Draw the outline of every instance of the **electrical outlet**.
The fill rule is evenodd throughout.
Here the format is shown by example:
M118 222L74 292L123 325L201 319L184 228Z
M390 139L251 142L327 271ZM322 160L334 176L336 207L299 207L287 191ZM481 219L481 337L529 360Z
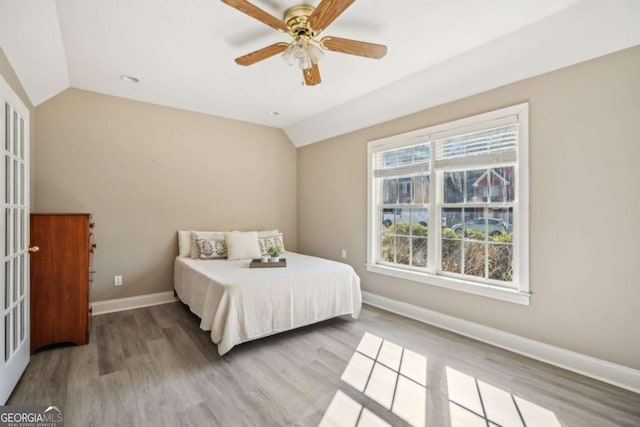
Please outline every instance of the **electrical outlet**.
M342 258L346 259L347 257L347 253L346 249L342 249Z
M120 275L116 275L118 276L114 276L114 286L118 287L123 285L122 276Z

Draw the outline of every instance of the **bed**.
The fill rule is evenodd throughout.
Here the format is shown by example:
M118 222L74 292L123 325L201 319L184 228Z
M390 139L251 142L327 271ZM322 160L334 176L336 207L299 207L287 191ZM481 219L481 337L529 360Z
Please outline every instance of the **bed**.
M241 343L343 315L351 315L354 319L358 318L362 304L359 278L351 266L341 263L286 251L287 268L249 268L250 260L203 260L180 256L175 259L174 272L174 283L177 296L201 319L200 328L211 332L211 340L218 345L218 354L223 355Z

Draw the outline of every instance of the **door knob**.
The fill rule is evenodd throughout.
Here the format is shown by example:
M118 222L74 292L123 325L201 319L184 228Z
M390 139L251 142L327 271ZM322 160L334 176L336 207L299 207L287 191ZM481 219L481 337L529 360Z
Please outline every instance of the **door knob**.
M32 246L28 248L28 252L33 254L34 253L38 252L41 249L37 246Z

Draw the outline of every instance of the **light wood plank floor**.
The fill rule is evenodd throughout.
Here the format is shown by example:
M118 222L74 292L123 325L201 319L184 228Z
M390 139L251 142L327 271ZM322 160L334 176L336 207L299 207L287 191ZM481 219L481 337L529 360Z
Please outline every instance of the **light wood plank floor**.
M407 412L417 412L427 426L505 426L510 425L545 426L640 426L640 395L636 394L469 339L364 305L360 320L340 318L241 345L223 357L219 356L207 332L199 330L199 319L179 302L93 317L89 345L51 348L36 353L7 404L64 405L66 426L318 426L331 403L330 415L340 401L349 403L340 413L344 426L355 426L346 417L351 408L362 424L371 417L394 426L409 426ZM372 362L360 353L353 355L366 332L402 347L426 358L427 388L382 366L368 370ZM367 389L362 392L340 378L349 364L350 373L363 374ZM378 361L382 362L400 348L390 344L378 352ZM384 389L385 379L393 378L391 389ZM384 403L390 395L392 404Z

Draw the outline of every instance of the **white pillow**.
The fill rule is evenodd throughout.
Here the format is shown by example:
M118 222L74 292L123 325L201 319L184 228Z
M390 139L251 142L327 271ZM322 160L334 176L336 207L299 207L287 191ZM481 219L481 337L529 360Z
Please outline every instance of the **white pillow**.
M198 231L191 230L190 256L192 259L196 259L200 257L200 251L198 247L197 241L198 239L213 240L224 240L224 232L220 232Z
M191 241L192 237L191 235L191 231L187 230L178 230L179 257L189 257L191 252Z
M258 233L254 231L252 232L230 232L224 233L225 243L226 241L228 260L249 259L261 258L261 253L258 241Z

